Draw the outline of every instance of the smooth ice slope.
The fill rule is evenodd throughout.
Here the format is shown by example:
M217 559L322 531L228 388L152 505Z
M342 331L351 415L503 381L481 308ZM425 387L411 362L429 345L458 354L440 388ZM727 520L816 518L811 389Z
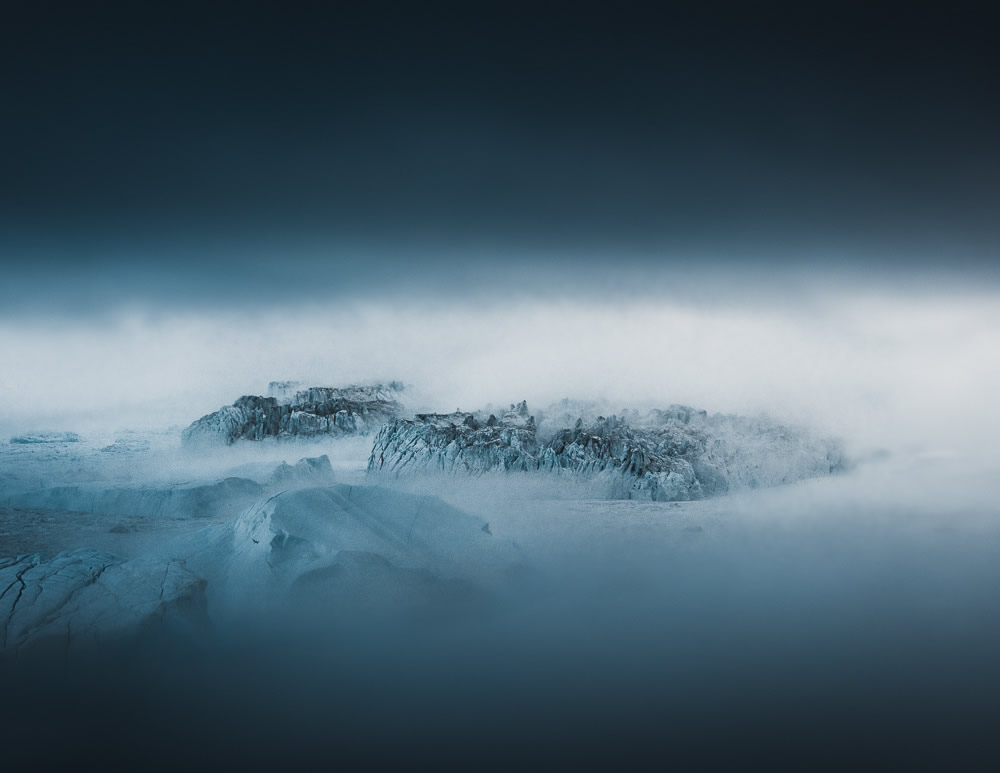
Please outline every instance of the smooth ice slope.
M471 584L493 580L521 561L520 552L508 541L492 536L486 521L453 508L435 497L413 495L373 486L334 485L285 491L258 504L230 522L178 540L169 548L173 554L185 555L193 570L209 579L214 608L238 609L261 603L303 602L311 599L336 611L334 599L349 600L344 588L351 587L374 605L379 604L383 594L439 594L444 589L455 590L455 582Z

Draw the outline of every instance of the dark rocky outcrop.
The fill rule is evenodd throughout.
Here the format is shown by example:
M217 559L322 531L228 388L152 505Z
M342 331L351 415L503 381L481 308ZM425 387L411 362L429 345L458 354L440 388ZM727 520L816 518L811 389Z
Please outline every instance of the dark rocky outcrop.
M399 398L404 386L393 381L389 385L333 387L316 387L299 390L289 397L244 396L227 406L192 423L182 434L182 441L186 446L218 443L231 444L239 440L262 440L268 438L297 438L336 435L368 434L398 416L401 411Z

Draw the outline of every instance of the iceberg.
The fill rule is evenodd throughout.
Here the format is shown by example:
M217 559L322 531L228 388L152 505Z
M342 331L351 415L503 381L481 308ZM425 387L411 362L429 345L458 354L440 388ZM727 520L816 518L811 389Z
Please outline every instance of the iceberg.
M80 436L73 432L37 432L35 433L24 434L11 437L9 442L13 444L25 444L60 443L74 443L82 441Z
M268 438L313 438L319 436L368 434L401 414L402 408L399 399L405 387L397 381L386 385L333 387L313 387L292 392L282 383L270 385L271 396L243 396L230 405L197 420L182 432L182 443L187 446L229 444L242 440L258 441Z
M500 415L478 413L422 414L387 424L376 436L367 469L399 475L420 472L475 473L510 471L565 473L597 484L610 498L647 498L659 501L679 501L700 499L735 489L771 486L834 473L845 465L839 444L832 440L813 437L807 432L761 419L709 414L678 404L641 415L636 411L610 416L578 416L571 426L557 426L572 421L571 404L566 401L547 413L556 417L540 426L523 401Z

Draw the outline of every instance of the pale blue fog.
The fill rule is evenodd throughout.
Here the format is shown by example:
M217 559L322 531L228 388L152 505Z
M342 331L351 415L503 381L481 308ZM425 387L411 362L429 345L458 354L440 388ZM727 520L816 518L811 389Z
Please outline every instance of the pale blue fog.
M10 3L0 30L0 455L0 757L6 770L722 770L1000 770L1000 407L1000 107L994 25L971 9L736 6L372 3Z
M965 724L993 706L991 685L997 637L998 461L993 444L1000 420L991 400L1000 384L995 350L999 306L989 290L893 293L852 288L790 300L759 293L723 303L615 292L604 298L520 293L469 303L438 296L272 305L259 310L122 306L83 316L7 316L0 325L5 360L0 544L5 545L5 651L15 687L41 717L48 701L96 693L139 751L206 689L227 728L201 734L208 745L252 742L252 727L275 701L296 701L280 730L302 746L301 762L325 744L322 715L352 726L350 746L389 731L409 750L463 734L446 756L460 761L496 727L549 760L576 731L623 734L637 759L648 754L660 720L675 726L678 759L702 758L705 722L722 723L738 746L707 754L715 763L770 750L793 718L804 744L834 722L861 748L895 744L917 724L949 750L969 732ZM307 420L310 387L348 387L336 418ZM926 712L872 731L919 676ZM223 420L215 412L244 395L270 395L277 408ZM150 689L170 708L125 717L116 705ZM52 682L44 654L55 649L90 673ZM92 754L94 718L76 718L77 750ZM740 719L766 694L775 723ZM974 714L938 714L937 701L954 701ZM535 707L518 721L509 712L526 702ZM474 720L461 709L469 699L481 707Z

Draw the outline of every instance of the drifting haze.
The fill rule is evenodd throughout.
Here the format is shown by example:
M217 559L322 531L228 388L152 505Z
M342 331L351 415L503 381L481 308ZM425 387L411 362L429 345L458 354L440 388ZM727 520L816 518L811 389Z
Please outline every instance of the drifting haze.
M564 396L647 403L684 402L714 411L767 412L843 435L861 445L951 445L987 435L998 422L989 400L995 392L1000 182L997 52L987 20L974 9L772 5L728 9L617 4L363 3L64 4L13 3L0 33L1 138L8 149L0 176L0 425L13 429L185 423L245 393L260 393L270 379L295 378L319 384L397 377L419 386L430 408L447 410L526 398L533 407Z
M524 399L536 409L563 397L609 400L613 408L682 402L713 412L766 413L843 436L855 449L918 447L929 450L976 447L999 429L997 412L988 408L1000 382L995 343L1000 327L1000 305L992 294L878 295L856 292L812 297L807 304L780 303L774 299L728 305L686 304L640 297L632 302L517 298L474 305L440 295L404 304L373 300L325 306L288 306L262 311L121 312L91 318L7 319L0 322L0 344L7 365L0 374L0 425L6 433L31 429L101 430L186 424L243 394L264 394L268 380L290 378L318 385L396 379L415 385L421 407L435 410L472 409Z
M5 2L0 47L0 440L25 431L78 431L84 450L7 445L0 480L62 505L135 491L154 505L182 486L329 453L338 484L372 483L364 469L371 438L231 446L205 457L180 452L178 427L279 379L324 385L396 379L414 385L413 409L469 410L526 399L533 412L562 397L606 400L610 410L684 403L713 412L762 413L842 438L855 467L847 474L687 503L591 500L546 475L379 479L391 503L402 488L436 495L488 522L490 539L517 541L532 572L510 576L468 621L420 632L395 616L390 629L369 628L321 592L289 594L272 614L245 575L226 571L251 556L268 578L273 540L234 539L237 521L139 516L0 507L0 555L90 547L136 557L188 557L206 573L209 608L226 613L191 641L98 652L92 661L15 661L0 710L12 767L227 767L283 769L358 760L402 767L453 756L462 768L541 766L547 757L622 768L654 755L680 769L779 767L994 769L1000 669L996 440L1000 427L1000 143L999 61L992 18L948 4L797 4L503 3L115 3ZM317 550L331 555L346 545L338 516L319 500L285 523L323 524ZM172 431L118 441L121 453L92 452L121 429ZM378 582L349 593L363 603L380 598ZM290 618L284 600L322 604ZM284 531L280 550L304 541Z

